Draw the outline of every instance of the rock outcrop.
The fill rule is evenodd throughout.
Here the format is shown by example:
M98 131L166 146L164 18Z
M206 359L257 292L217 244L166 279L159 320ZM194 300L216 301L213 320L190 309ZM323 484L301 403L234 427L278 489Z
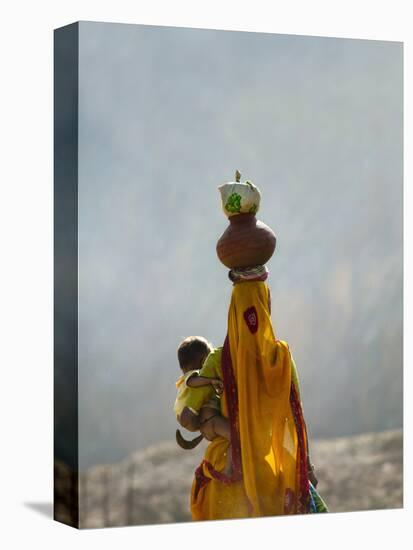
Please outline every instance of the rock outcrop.
M165 442L134 453L122 462L108 466L96 466L81 474L79 480L79 507L80 527L85 528L190 521L189 496L194 471L201 460L205 444L192 451L183 451L173 442ZM318 489L327 503L331 512L339 512L403 507L403 442L401 429L312 442L311 451L319 482Z

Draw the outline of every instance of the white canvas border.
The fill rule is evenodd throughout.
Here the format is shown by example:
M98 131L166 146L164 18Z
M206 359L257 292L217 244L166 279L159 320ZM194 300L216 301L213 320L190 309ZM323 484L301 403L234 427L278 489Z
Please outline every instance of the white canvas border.
M45 548L130 547L145 544L161 544L168 548L195 546L199 548L228 545L249 548L253 545L330 548L343 548L368 546L376 548L405 547L404 539L409 540L412 503L410 491L412 453L408 420L413 410L409 401L411 378L408 371L412 355L411 339L405 338L405 510L335 514L320 517L276 518L228 522L124 528L79 532L56 523L29 508L26 503L52 502L52 271L53 267L52 228L53 97L52 82L53 28L78 20L138 23L370 39L403 41L405 60L405 98L412 97L412 41L408 13L409 1L325 1L253 2L212 0L208 2L168 1L73 1L31 3L17 0L3 5L1 42L2 60L2 103L3 149L2 198L0 205L1 240L3 255L1 275L1 329L3 337L0 362L3 375L1 409L3 422L2 457L1 539L8 539L7 548L41 546ZM411 222L407 216L412 196L408 184L412 176L409 154L412 145L411 102L405 102L405 335L411 331L411 265Z

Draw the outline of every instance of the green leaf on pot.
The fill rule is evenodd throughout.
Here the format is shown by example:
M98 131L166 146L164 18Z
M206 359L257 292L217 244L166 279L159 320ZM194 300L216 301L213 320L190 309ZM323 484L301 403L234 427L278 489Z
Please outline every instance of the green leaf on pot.
M228 212L234 213L236 212L240 212L241 206L241 197L240 195L236 193L232 193L228 198L225 208Z

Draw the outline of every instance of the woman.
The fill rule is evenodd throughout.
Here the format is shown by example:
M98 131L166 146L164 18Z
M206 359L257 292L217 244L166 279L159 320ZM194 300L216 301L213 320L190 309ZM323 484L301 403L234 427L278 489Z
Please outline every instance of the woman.
M207 447L203 461L196 471L191 492L191 511L193 520L244 518L327 511L325 505L310 482L310 477L316 485L309 459L306 429L302 413L298 383L294 363L287 344L275 338L270 315L270 295L268 285L262 280L239 280L234 282L228 317L228 333L223 347L215 350L209 355L200 372L201 376L222 378L224 385L224 393L221 400L221 414L229 419L231 432L231 442L217 436ZM211 388L196 388L200 408L210 397ZM227 452L231 454L231 474L224 473Z

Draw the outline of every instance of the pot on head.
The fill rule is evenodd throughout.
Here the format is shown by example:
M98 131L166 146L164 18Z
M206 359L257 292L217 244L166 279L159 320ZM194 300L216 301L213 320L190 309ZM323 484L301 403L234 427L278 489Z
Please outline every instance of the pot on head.
M217 242L217 254L221 262L228 268L242 268L265 264L273 255L276 244L276 237L273 231L264 223L256 219L255 215L259 209L261 196L259 190L250 182L240 183L240 172L236 171L236 181L223 184L218 188L221 194L222 208L230 223Z

